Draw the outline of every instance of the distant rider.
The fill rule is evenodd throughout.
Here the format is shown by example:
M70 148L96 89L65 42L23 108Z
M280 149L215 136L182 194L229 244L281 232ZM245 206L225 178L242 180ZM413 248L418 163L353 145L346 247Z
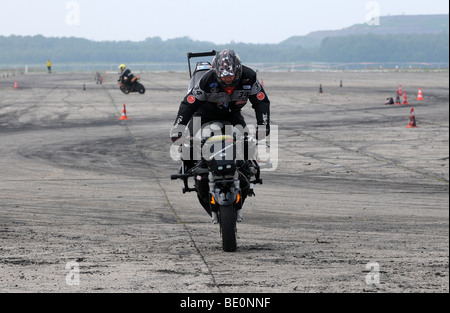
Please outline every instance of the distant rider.
M118 81L126 85L127 89L130 90L132 86L132 80L134 77L130 69L127 68L126 65L122 64L118 67L120 71L120 76Z

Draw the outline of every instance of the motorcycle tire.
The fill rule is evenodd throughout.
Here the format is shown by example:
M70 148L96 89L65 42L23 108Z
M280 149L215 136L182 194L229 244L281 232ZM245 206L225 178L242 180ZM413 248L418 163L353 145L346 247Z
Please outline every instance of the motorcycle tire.
M137 88L137 89L140 94L145 94L145 90L146 91L144 86L143 85L138 83Z
M233 204L229 206L220 206L220 224L222 239L222 244L224 252L234 252L237 250L236 221L236 213Z
M120 90L125 94L129 94L130 91L125 87L120 87Z

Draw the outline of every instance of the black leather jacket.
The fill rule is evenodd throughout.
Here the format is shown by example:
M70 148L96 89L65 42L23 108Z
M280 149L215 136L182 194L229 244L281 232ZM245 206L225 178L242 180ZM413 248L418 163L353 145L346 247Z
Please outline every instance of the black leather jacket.
M131 85L131 81L134 77L134 76L130 70L126 68L125 68L123 72L120 74L119 79L118 81L127 84ZM125 78L127 79L124 79Z
M270 101L263 87L258 80L256 72L245 66L243 66L241 79L233 90L227 90L219 83L215 77L214 70L208 70L200 80L188 93L181 103L179 109L177 117L173 126L183 125L187 125L194 114L207 117L210 119L225 120L229 120L236 112L240 112L250 99L251 103L256 115L257 125L266 125L269 129L270 121Z

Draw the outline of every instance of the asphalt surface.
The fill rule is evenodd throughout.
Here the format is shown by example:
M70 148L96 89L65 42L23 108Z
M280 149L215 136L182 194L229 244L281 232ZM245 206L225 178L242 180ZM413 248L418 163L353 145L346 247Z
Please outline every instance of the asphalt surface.
M69 292L232 293L282 293L449 292L449 72L331 72L258 73L272 102L272 125L278 126L278 156L275 170L263 173L264 184L255 189L256 197L247 199L244 209L244 223L238 225L238 250L234 253L222 252L219 227L212 224L193 194L181 194L182 182L169 180L177 170L179 164L170 158L169 131L188 86L188 73L142 73L142 83L148 88L145 95L120 93L114 75L104 75L104 85L96 84L92 73L34 74L0 78L0 292ZM407 92L410 105L385 105L386 97L394 97L400 83ZM415 108L417 129L408 128L411 107ZM254 114L249 104L244 112L247 122L254 123ZM416 101L418 88L423 88L425 101ZM129 121L119 121L124 103Z

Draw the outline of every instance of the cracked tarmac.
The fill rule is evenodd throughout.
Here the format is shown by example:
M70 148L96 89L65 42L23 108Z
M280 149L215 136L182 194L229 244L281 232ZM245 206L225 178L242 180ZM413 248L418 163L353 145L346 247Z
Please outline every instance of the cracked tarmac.
M276 170L262 173L264 184L255 189L256 197L248 199L244 207L244 223L238 225L238 251L230 254L222 251L218 226L213 225L193 194L181 194L181 181L170 181L170 175L176 172L179 164L170 158L169 131L188 86L188 73L142 73L142 83L148 88L145 95L124 95L119 91L115 75L106 75L104 85L97 85L91 73L32 74L0 79L0 292L40 292L271 293L449 292L449 72L369 72L321 72L259 73L272 103L272 124L279 127L279 156ZM410 106L384 105L386 98L394 96L400 83L408 91ZM366 284L366 278L375 273L366 265L379 264L377 284ZM71 270L70 261L79 266L79 284L70 284ZM411 105L415 108L418 129L407 129ZM244 111L247 122L254 123L253 109L248 104ZM118 122L124 102L130 120ZM423 89L425 101L418 102L413 98L419 87ZM13 90L14 79L19 82L19 90ZM325 93L318 94L320 83Z

